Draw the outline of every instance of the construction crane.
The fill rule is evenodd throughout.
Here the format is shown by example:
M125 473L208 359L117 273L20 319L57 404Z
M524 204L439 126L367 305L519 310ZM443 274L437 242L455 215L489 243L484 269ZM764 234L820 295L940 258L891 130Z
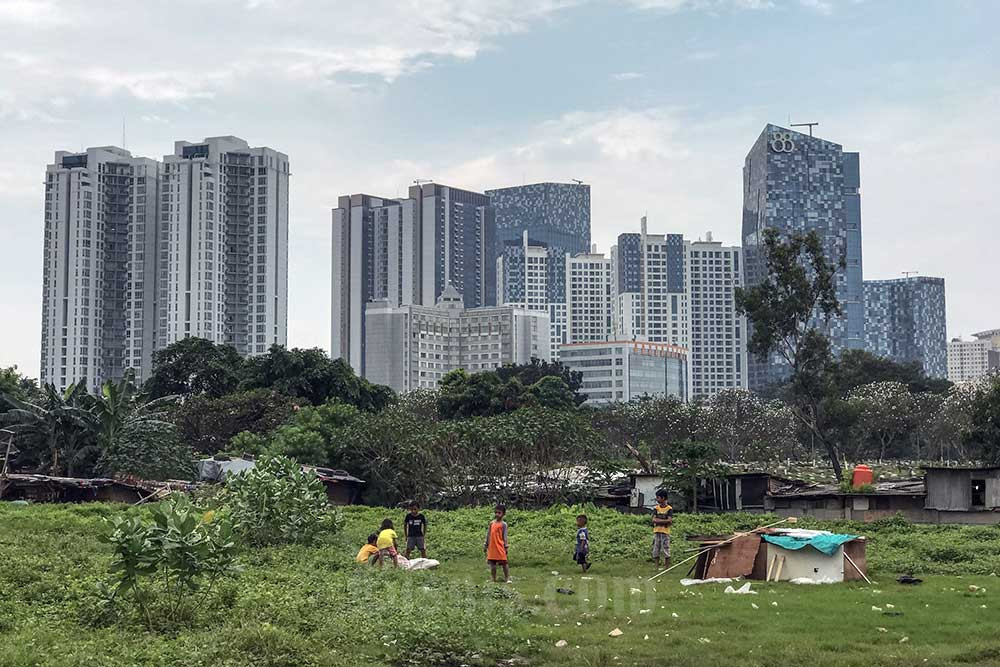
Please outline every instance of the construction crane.
M813 126L819 125L819 122L809 122L807 123L803 123L791 124L790 122L790 127L809 127L809 136L812 137L813 135Z
M574 178L569 179L579 185L581 185L585 182L584 181Z

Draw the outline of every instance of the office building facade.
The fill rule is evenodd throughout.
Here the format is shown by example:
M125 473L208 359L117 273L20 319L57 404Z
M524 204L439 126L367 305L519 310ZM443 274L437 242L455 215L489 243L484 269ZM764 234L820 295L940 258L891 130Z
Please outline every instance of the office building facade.
M742 243L745 263L745 279L748 286L759 284L765 277L766 268L763 253L763 231L770 227L785 235L815 232L822 241L827 260L838 267L843 260L843 269L838 269L836 284L837 295L843 309L843 315L834 317L825 328L835 351L863 348L864 344L864 316L862 274L859 153L845 152L839 144L770 124L764 129L746 157L743 173L743 197ZM757 390L782 380L788 373L788 367L773 358L763 362L751 358L750 388Z
M742 286L742 249L712 241L709 233L704 241L688 241L684 242L687 315L690 331L687 337L690 356L688 367L688 390L692 399L710 398L723 390L748 387L746 333L746 318L737 313L735 302L735 290Z
M898 279L864 281L865 349L873 354L900 363L918 363L929 377L946 378L948 373L945 297L945 283L943 278L921 277L907 277Z
M461 367L471 373L490 370L505 364L525 364L535 357L548 362L551 358L548 315L546 311L509 306L465 308L463 297L450 285L432 306L408 305L392 305L386 299L367 303L365 358L366 379L375 383L387 385L400 392L423 388L434 389L445 374Z
M563 302L565 297L565 255L589 251L591 241L591 206L589 185L548 182L486 190L496 215L497 247L498 253L506 242L519 241L525 231L539 246L547 248L549 258L548 299L550 303Z
M688 400L687 385L687 368L688 352L684 348L666 343L642 341L612 341L565 344L560 351L560 362L571 370L582 374L582 383L579 392L587 397L586 404L591 405L601 405L616 402L625 402L645 396L653 397L667 395L676 397L684 401Z
M954 383L962 383L976 380L988 374L1000 371L1000 329L994 329L973 334L973 340L966 341L956 337L947 343L947 379Z
M62 387L85 378L92 390L106 380L119 380L130 368L140 383L149 377L154 352L183 337L198 336L233 345L243 354L264 353L273 342L284 344L287 327L287 156L268 149L253 149L235 137L217 137L198 144L176 143L175 154L160 161L135 157L119 147L92 148L80 153L58 152L46 173L41 365L40 380Z

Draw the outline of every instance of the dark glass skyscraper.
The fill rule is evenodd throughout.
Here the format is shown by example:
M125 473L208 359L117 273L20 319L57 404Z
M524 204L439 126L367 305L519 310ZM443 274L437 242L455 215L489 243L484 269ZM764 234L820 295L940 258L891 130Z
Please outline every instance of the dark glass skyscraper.
M945 282L943 278L925 277L908 277L899 279L864 281L865 326L865 348L873 354L901 363L919 363L928 377L943 378L947 377L947 345L945 303Z
M845 152L838 144L770 124L765 128L746 157L744 172L742 236L747 287L762 282L766 271L761 250L762 233L765 228L773 228L785 234L816 232L822 241L828 261L839 265L843 260L844 268L838 270L836 288L844 315L832 319L827 330L835 351L863 348L864 344L864 310L863 306L859 153ZM762 363L753 358L750 363L750 388L756 390L781 380L788 370L775 359Z
M508 241L520 243L524 231L528 232L532 240L547 247L549 255L548 300L554 303L565 303L565 256L590 251L591 225L590 186L583 184L540 183L486 191L495 213L497 236L496 249L499 256Z

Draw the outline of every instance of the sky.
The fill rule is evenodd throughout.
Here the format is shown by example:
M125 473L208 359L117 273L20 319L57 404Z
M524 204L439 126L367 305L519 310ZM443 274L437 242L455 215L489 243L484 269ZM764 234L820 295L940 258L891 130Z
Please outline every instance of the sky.
M173 152L173 141L232 134L291 156L289 345L330 349L331 210L340 195L358 192L397 197L417 178L477 190L543 181L583 180L592 186L592 239L605 253L619 232L637 231L640 216L648 215L650 231L740 244L742 168L746 153L767 123L820 122L815 134L861 154L863 261L865 279L895 278L907 271L945 278L949 338L1000 326L995 259L1000 218L1000 136L995 123L1000 102L1000 4L991 0L842 0L189 0L155 1L0 0L0 366L14 365L34 378L39 367L44 172L55 151L122 143L135 155L158 158Z

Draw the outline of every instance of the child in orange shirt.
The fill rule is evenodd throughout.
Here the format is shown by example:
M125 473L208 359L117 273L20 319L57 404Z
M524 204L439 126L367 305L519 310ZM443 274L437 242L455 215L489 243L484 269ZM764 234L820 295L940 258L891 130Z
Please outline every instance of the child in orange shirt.
M490 567L492 580L496 582L498 564L502 569L506 583L512 583L509 572L508 557L507 553L508 547L507 524L503 521L507 509L502 505L497 505L495 509L495 519L489 524L484 545L484 551Z

